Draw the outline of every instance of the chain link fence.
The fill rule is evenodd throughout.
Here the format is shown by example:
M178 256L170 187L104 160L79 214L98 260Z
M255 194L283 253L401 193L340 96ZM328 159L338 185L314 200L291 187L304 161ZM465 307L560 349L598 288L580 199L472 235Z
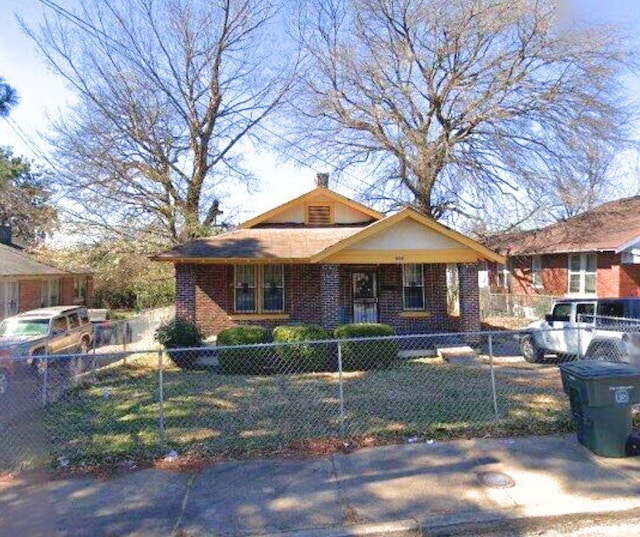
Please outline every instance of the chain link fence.
M524 332L485 332L470 334L446 334L334 340L240 346L135 351L21 358L0 361L4 376L0 390L0 468L4 470L46 463L60 467L147 463L173 452L180 457L215 457L275 453L293 449L313 449L313 445L344 445L396 441L417 442L459 437L566 431L571 427L567 402L554 356L539 364L525 363L519 351ZM628 361L636 343L640 355L640 334L627 332Z
M552 308L555 301L562 298L558 296L544 295L531 295L507 293L493 293L487 288L480 289L480 306L482 318L501 317L511 317L531 320L543 318Z

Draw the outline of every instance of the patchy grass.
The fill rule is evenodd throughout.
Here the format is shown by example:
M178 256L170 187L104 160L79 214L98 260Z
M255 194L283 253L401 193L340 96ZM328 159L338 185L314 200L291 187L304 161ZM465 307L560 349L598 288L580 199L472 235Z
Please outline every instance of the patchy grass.
M558 432L570 429L566 398L562 392L558 368L518 369L496 368L498 420L495 413L490 372L487 365L462 366L426 360L412 360L392 369L344 374L344 423L341 419L338 375L323 373L269 376L226 376L207 371L183 371L169 367L164 372L164 439L160 434L159 382L155 356L99 371L94 383L68 391L57 401L33 414L31 425L46 433L49 460L68 462L70 468L120 465L132 460L139 466L150 464L173 449L186 458L215 459L289 453L325 453L345 445L345 439L357 446L402 441L409 438L432 439Z

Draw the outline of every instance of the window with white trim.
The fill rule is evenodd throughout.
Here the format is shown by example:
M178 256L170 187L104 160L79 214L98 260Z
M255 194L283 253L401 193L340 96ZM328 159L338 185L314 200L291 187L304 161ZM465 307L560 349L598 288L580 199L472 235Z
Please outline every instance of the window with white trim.
M496 283L498 288L509 289L511 280L510 260L508 260L507 264L496 264L496 277L497 281Z
M80 276L74 278L74 302L82 304L86 303L88 285L86 276Z
M597 258L597 254L593 253L587 254L570 254L568 262L568 294L596 294Z
M417 311L425 309L424 269L423 264L402 264L403 284L403 309L410 311Z
M531 283L534 288L543 288L542 271L542 257L539 255L534 255L531 260Z
M0 282L0 319L12 316L18 313L19 307L19 281L6 281L4 282Z
M284 265L235 265L234 270L234 310L238 313L280 313L285 311L284 272Z
M45 307L56 306L60 304L59 281L58 279L54 279L50 280L46 280L42 281L41 290L41 307Z

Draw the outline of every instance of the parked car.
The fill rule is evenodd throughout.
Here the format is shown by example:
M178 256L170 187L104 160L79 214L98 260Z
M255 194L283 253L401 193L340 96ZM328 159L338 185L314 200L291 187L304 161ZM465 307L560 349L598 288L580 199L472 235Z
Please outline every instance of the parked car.
M594 359L603 359L620 360L627 356L625 334L640 328L640 298L594 298L592 299L566 299L555 302L551 312L543 320L535 321L528 326L525 334L520 337L520 350L526 361L535 363L542 361L547 353L563 358L571 358L582 357Z
M30 365L38 365L40 356L47 355L81 353L87 353L91 347L94 336L94 328L90 322L86 308L82 306L59 306L28 311L5 319L0 324L0 360L5 361L14 358L25 358Z

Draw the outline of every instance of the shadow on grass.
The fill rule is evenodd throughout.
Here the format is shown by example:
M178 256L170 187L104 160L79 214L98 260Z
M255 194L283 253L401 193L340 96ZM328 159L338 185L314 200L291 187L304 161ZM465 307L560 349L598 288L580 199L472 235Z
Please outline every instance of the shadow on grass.
M163 436L161 430L158 371L134 365L115 367L98 374L94 383L69 390L57 401L33 412L29 423L44 435L50 461L64 457L71 464L103 464L115 460L153 461L174 448L181 454L191 453L208 456L267 454L279 451L296 442L314 439L345 437L369 437L403 440L410 436L426 436L440 439L472 436L565 431L568 427L567 409L559 378L549 378L531 371L496 376L498 413L496 417L489 368L407 361L391 369L343 374L344 422L341 415L338 374L323 373L269 376L223 376L207 371L185 371L169 368L164 373Z

